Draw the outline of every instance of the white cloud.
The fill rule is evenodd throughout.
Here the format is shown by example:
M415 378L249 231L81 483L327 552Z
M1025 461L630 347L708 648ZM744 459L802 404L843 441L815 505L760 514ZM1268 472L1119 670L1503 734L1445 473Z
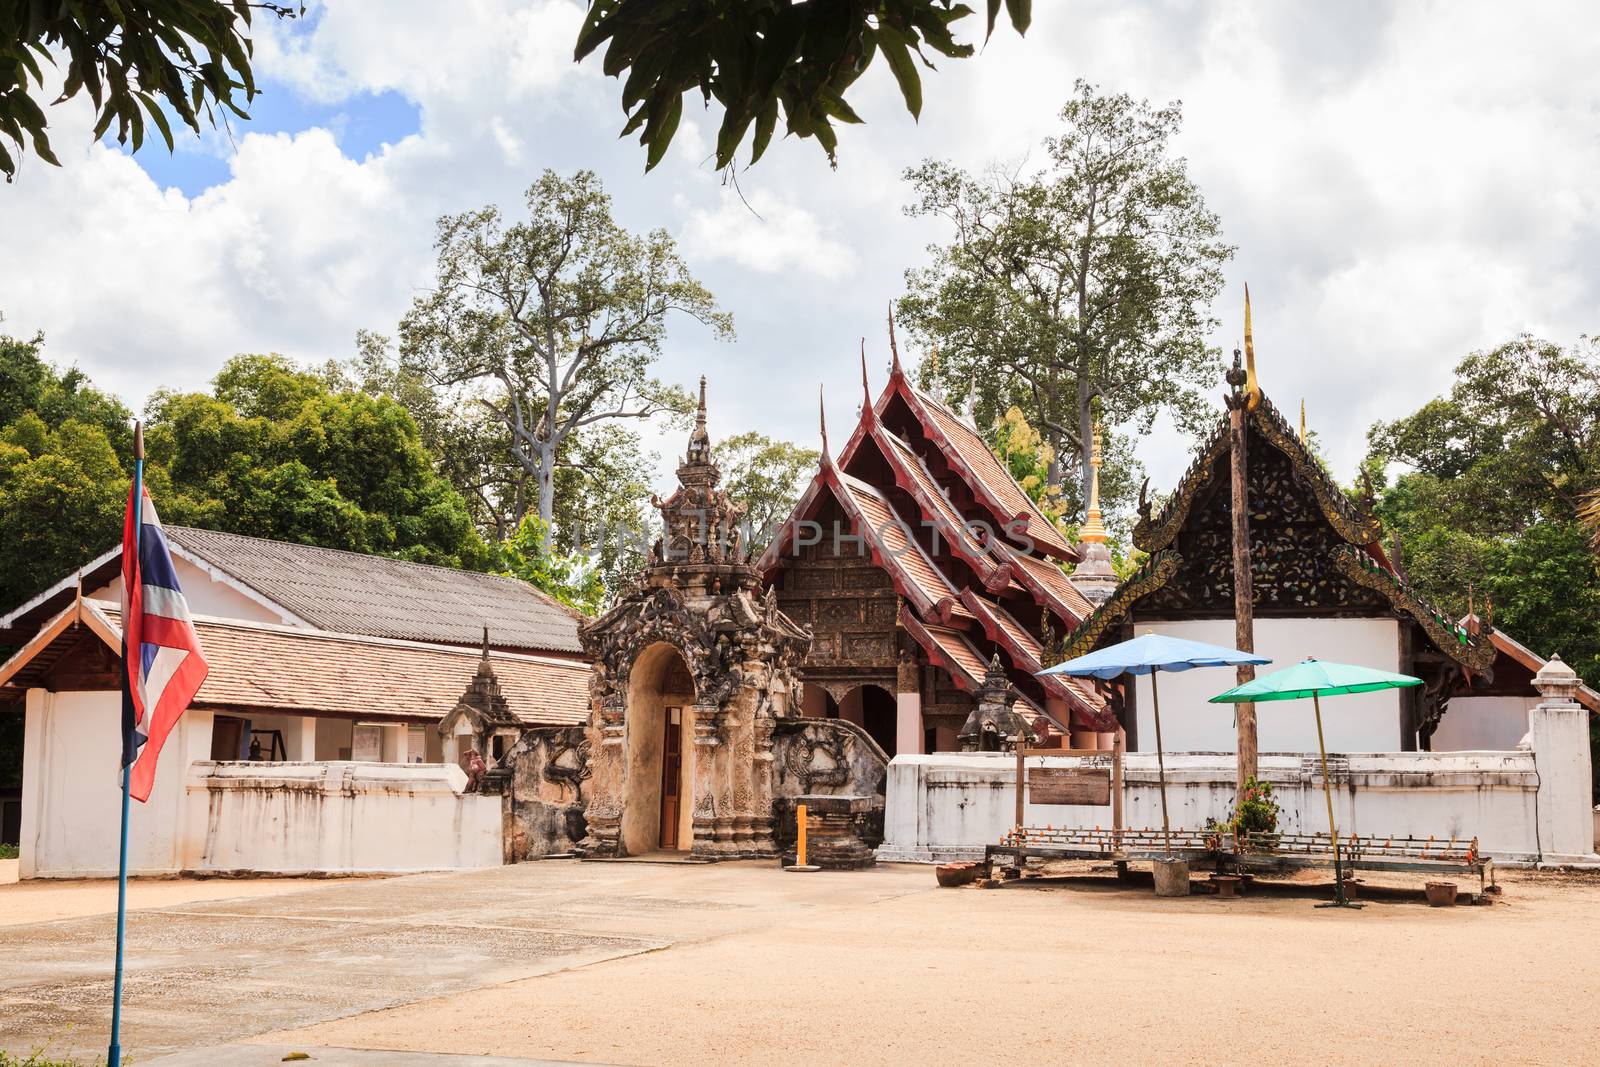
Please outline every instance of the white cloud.
M770 274L807 273L830 281L850 276L856 259L849 246L828 236L824 227L811 212L762 189L743 198L731 185L724 190L715 208L693 208L682 229L681 243L686 254L699 260L727 259L755 271Z

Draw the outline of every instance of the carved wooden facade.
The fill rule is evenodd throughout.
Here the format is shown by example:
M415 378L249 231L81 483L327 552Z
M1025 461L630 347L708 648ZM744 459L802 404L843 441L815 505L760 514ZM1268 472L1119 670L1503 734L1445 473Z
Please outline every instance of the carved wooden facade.
M1256 618L1395 618L1400 624L1400 669L1424 678L1425 686L1399 696L1407 710L1407 730L1426 744L1454 693L1491 674L1496 655L1488 630L1470 632L1419 597L1383 551L1381 524L1366 508L1349 499L1302 443L1266 397L1247 417L1247 470L1254 611ZM1136 546L1152 555L1063 643L1062 656L1078 656L1124 637L1135 608L1141 621L1232 618L1234 605L1230 476L1231 444L1225 420L1203 444L1172 495L1157 513L1141 498L1141 517L1132 535Z
M800 503L759 564L786 614L812 627L815 639L799 670L802 680L839 700L857 686L875 685L901 695L900 743L923 744L924 731L942 726L951 748L993 659L1005 671L1021 714L1062 728L1109 729L1112 724L1103 693L1090 682L1037 678L1048 657L1041 636L1071 632L1091 607L1069 582L1063 568L1077 553L1010 476L974 429L910 383L895 355L888 386L876 400L864 391L860 422L835 460L825 440L820 468ZM920 719L914 732L907 729L904 697L913 697Z

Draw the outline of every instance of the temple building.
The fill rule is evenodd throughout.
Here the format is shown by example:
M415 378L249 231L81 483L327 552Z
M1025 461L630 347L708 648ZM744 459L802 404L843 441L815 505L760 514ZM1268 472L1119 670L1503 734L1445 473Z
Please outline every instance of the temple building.
M1514 748L1526 729L1526 710L1539 700L1531 679L1545 661L1474 615L1458 622L1418 595L1366 501L1350 499L1268 398L1261 397L1243 416L1255 650L1284 667L1309 657L1360 664L1423 678L1425 686L1341 697L1336 713L1325 716L1329 751L1354 752ZM1233 438L1225 415L1162 506L1154 509L1142 495L1132 543L1148 556L1069 636L1061 655L1071 658L1137 634L1155 632L1232 647L1236 642L1231 479ZM1207 704L1207 698L1234 681L1227 672L1198 670L1161 679L1164 743L1170 751L1230 751L1237 736L1231 707ZM1318 743L1311 719L1263 704L1257 711L1260 752L1315 752ZM1131 749L1154 747L1148 678L1138 679L1124 716ZM1600 706L1595 694L1584 688L1579 699L1587 705Z
M1102 542L1092 556L1069 543L997 459L977 430L934 396L915 388L900 362L891 331L892 364L888 384L874 401L863 369L863 400L859 421L836 456L829 447L825 425L819 469L790 517L758 563L784 614L813 631L812 647L798 667L805 715L851 721L864 727L889 755L956 750L980 692L993 690L992 665L1007 679L1015 708L1039 742L1069 734L1073 747L1108 747L1117 722L1107 695L1087 680L1036 677L1050 661L1046 641L1075 629L1095 606L1062 567L1082 562L1109 563ZM1088 585L1109 587L1103 574Z

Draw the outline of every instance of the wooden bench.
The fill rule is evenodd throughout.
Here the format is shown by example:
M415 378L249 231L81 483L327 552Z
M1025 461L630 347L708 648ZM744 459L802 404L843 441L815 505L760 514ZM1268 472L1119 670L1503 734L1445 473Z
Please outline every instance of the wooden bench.
M1169 850L1166 835L1161 829L1114 829L1041 826L1009 830L999 843L986 846L984 865L991 877L996 859L1007 858L1020 870L1027 858L1101 860L1116 863L1120 874L1131 860L1151 860L1171 856L1191 860L1221 859L1216 839L1199 831L1175 830L1171 832Z
M1340 836L1340 862L1348 869L1431 873L1476 874L1480 880L1480 893L1496 892L1493 860L1479 853L1477 837L1464 841L1452 837L1447 841L1434 838L1360 836ZM1234 842L1235 861L1241 870L1265 871L1308 868L1333 868L1336 862L1328 834L1282 834L1246 833Z

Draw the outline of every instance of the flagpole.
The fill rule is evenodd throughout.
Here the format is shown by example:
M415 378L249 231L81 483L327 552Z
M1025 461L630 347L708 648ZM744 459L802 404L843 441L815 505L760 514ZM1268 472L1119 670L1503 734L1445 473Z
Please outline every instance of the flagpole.
M130 802L131 762L122 767L122 787L113 1010L107 1061L108 1067L120 1067L122 1060L120 1045L120 1021L124 964L126 913L128 834ZM133 493L134 520L133 524L134 560L139 562L142 532L144 443L141 423L136 423L134 434L135 471ZM124 700L131 700L132 677L128 669L128 652L126 641L129 619L123 618L124 641L123 654L123 670ZM125 732L123 739L123 755L127 756L129 739Z

